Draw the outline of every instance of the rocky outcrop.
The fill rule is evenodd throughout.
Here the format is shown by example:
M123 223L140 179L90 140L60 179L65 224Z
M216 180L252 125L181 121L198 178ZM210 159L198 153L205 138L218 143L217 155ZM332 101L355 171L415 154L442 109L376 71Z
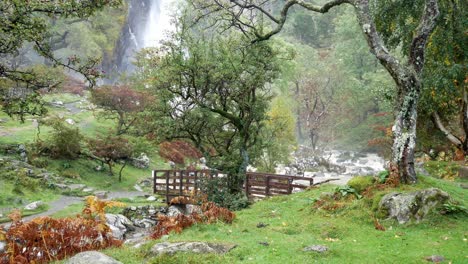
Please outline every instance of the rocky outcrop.
M155 255L166 254L172 255L181 252L185 252L203 254L211 253L214 254L225 254L237 246L233 244L219 244L203 242L179 242L173 243L165 242L163 243L159 243L155 245L151 248L150 252Z
M149 168L150 163L150 159L149 158L145 153L141 153L139 157L137 158L132 158L130 162L133 167L144 169Z
M411 220L418 222L424 218L427 214L444 203L449 200L449 195L437 188L430 188L427 189L409 193L391 193L384 196L379 203L379 211L388 217L388 218L395 219L401 224L407 223Z
M106 214L105 216L107 225L109 226L111 230L114 237L121 240L125 238L125 234L128 232L136 230L135 229L132 222L126 217L124 215L118 214Z
M90 263L97 264L122 264L122 262L116 260L102 253L95 251L85 251L87 252L82 252L74 256L64 263L69 264L92 264Z

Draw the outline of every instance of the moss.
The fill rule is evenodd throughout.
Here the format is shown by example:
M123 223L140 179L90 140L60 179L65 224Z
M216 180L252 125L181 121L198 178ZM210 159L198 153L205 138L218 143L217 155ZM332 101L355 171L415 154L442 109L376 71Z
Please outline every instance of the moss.
M354 189L359 193L360 193L373 184L375 180L372 176L357 176L353 178L348 182L348 185Z

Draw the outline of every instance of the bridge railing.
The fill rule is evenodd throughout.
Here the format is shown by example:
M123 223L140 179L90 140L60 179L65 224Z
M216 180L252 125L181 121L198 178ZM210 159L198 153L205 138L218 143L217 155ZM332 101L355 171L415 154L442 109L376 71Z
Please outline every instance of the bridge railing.
M173 198L179 196L189 196L191 192L200 190L200 181L204 179L222 178L227 176L220 172L212 170L153 170L153 192L165 196L167 203ZM249 198L256 197L266 197L278 195L290 194L296 191L305 189L313 184L313 178L309 178L297 176L273 174L269 173L260 173L248 172L243 185L244 191Z

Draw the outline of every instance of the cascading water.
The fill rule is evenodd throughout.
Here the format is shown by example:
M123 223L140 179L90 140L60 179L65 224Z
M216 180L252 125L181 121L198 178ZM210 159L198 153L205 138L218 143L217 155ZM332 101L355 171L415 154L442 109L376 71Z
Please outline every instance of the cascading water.
M113 58L104 60L102 67L106 73L107 77L106 83L116 83L121 75L131 75L135 70L134 60L135 54L143 48L153 47L157 47L162 39L164 39L165 33L173 28L171 24L171 10L175 0L130 0L127 20L123 28L118 42L115 48Z

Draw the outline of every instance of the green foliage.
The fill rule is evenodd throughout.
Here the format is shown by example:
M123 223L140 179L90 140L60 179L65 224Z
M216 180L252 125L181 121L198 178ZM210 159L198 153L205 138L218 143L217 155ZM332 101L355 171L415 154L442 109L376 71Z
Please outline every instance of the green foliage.
M384 170L384 171L379 172L377 176L379 183L385 183L387 179L389 176L390 175L388 170Z
M348 181L348 186L355 190L357 193L361 193L367 188L373 185L375 180L374 177L370 176L356 176L354 177Z
M78 158L81 151L81 142L83 138L78 128L71 125L67 124L63 118L54 117L44 122L49 126L53 129L50 136L47 141L46 145L52 157L55 158L75 159Z
M184 24L186 17L181 17L176 32L159 50L148 50L140 55L139 65L142 71L140 77L141 84L147 87L152 87L157 101L147 113L146 121L141 127L156 137L160 142L173 139L188 139L199 149L208 160L208 166L218 169L229 174L230 189L234 192L238 192L244 178L247 165L260 156L263 142L261 134L267 115L268 104L272 94L266 85L277 76L279 70L276 52L268 43L249 43L245 36L235 31L228 31L222 36L201 28L189 28Z
M207 179L209 178L200 180L200 191L207 196L208 201L212 201L221 207L234 211L240 210L248 207L250 203L248 199L245 194L241 192L233 194L234 193L230 193L228 184L225 179L219 178Z
M460 165L454 162L442 161L428 161L424 163L424 167L431 176L438 178L452 180L456 179L458 176L458 170L460 166Z
M290 155L294 150L297 144L295 136L295 119L290 107L289 106L290 101L285 98L277 97L272 102L270 111L268 113L268 118L265 122L265 126L262 132L262 137L266 144L262 147L263 153L254 165L258 168L259 171L266 172L275 172L275 167L279 164L287 164L289 161Z
M448 202L450 203L443 204L442 214L449 214L456 215L454 214L468 215L468 208L467 208L464 206L457 203Z
M362 197L357 190L347 185L345 186L340 186L335 189L335 192L339 194L343 197L345 197L351 194L355 195L357 197L355 198L361 199Z
M77 171L69 169L67 169L61 172L61 174L62 177L73 179L80 179L80 175Z

